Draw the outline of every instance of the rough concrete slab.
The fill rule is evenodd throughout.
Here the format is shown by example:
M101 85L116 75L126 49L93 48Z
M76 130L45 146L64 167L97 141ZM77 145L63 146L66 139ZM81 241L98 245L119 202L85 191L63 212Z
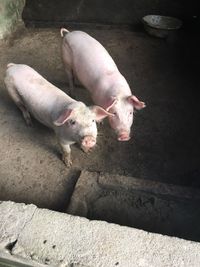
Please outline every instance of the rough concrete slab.
M36 206L32 205L18 204L16 204L12 202L1 202L0 205L0 250L5 249L10 250L14 244L16 242L19 235L22 231L25 226L31 219L36 209Z
M199 209L200 197L200 189L177 186L123 176L107 174L103 173L82 171L73 193L68 207L67 212L74 215L83 216L92 219L104 220L145 230L200 241L200 230L199 226L200 220L200 213Z
M191 241L150 233L144 231L99 221L90 221L84 218L42 209L36 209L32 218L25 226L18 237L17 242L12 249L12 254L21 257L52 266L69 267L69 266L112 267L116 266L129 267L169 267L186 266L195 267L200 265L200 244ZM16 206L18 210L20 205L25 213L24 204L15 204L10 202L3 205L7 211L9 206L10 216L16 216ZM16 224L14 220L9 224ZM23 214L18 213L18 216L23 216ZM4 209L2 205L1 211Z

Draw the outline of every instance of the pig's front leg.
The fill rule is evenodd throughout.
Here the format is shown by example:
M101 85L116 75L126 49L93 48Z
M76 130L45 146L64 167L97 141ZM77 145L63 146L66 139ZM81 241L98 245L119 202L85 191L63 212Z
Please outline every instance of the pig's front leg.
M62 152L62 159L64 163L65 163L67 167L70 167L72 165L71 154L71 150L70 145L66 143L64 145L63 143L59 141L59 144L61 148Z

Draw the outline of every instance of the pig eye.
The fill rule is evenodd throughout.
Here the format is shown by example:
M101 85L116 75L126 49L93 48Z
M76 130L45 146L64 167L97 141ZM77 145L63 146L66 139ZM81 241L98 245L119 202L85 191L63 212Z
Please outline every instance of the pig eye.
M116 117L117 113L116 112L113 113Z
M71 120L69 121L71 125L75 125L76 123L76 121L75 120Z
M92 121L93 122L95 122L94 118Z
M133 113L131 110L129 114L132 115Z

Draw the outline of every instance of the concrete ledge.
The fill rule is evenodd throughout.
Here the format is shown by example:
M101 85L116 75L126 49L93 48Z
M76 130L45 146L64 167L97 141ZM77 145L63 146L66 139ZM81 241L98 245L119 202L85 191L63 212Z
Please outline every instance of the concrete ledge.
M148 266L154 267L171 266L186 266L195 267L200 265L200 244L193 242L171 237L150 233L132 228L125 227L100 221L90 221L84 218L69 215L38 208L32 205L16 204L12 202L1 202L0 207L1 220L0 223L0 238L1 254L9 251L4 245L17 238L10 250L10 254L40 263L55 266L82 266L103 267L118 266L129 267L139 266L143 267Z
M0 251L0 267L43 267L47 265L37 263L32 260L31 260L24 258L19 257L14 255L9 254L8 252Z

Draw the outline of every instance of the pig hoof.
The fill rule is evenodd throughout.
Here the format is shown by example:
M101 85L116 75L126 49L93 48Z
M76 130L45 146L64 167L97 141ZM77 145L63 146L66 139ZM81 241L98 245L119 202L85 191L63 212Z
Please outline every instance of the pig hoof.
M70 160L63 160L65 164L67 167L71 167L72 165L72 161Z
M88 153L91 151L91 150L92 149L88 148L82 146L81 148L83 152Z
M72 162L70 158L68 157L70 156L63 156L62 159L64 163L67 167L71 167L72 166Z
M72 161L68 161L66 163L65 161L65 165L68 167L71 167L72 165Z
M33 124L31 120L26 120L26 125L29 127L33 127Z

